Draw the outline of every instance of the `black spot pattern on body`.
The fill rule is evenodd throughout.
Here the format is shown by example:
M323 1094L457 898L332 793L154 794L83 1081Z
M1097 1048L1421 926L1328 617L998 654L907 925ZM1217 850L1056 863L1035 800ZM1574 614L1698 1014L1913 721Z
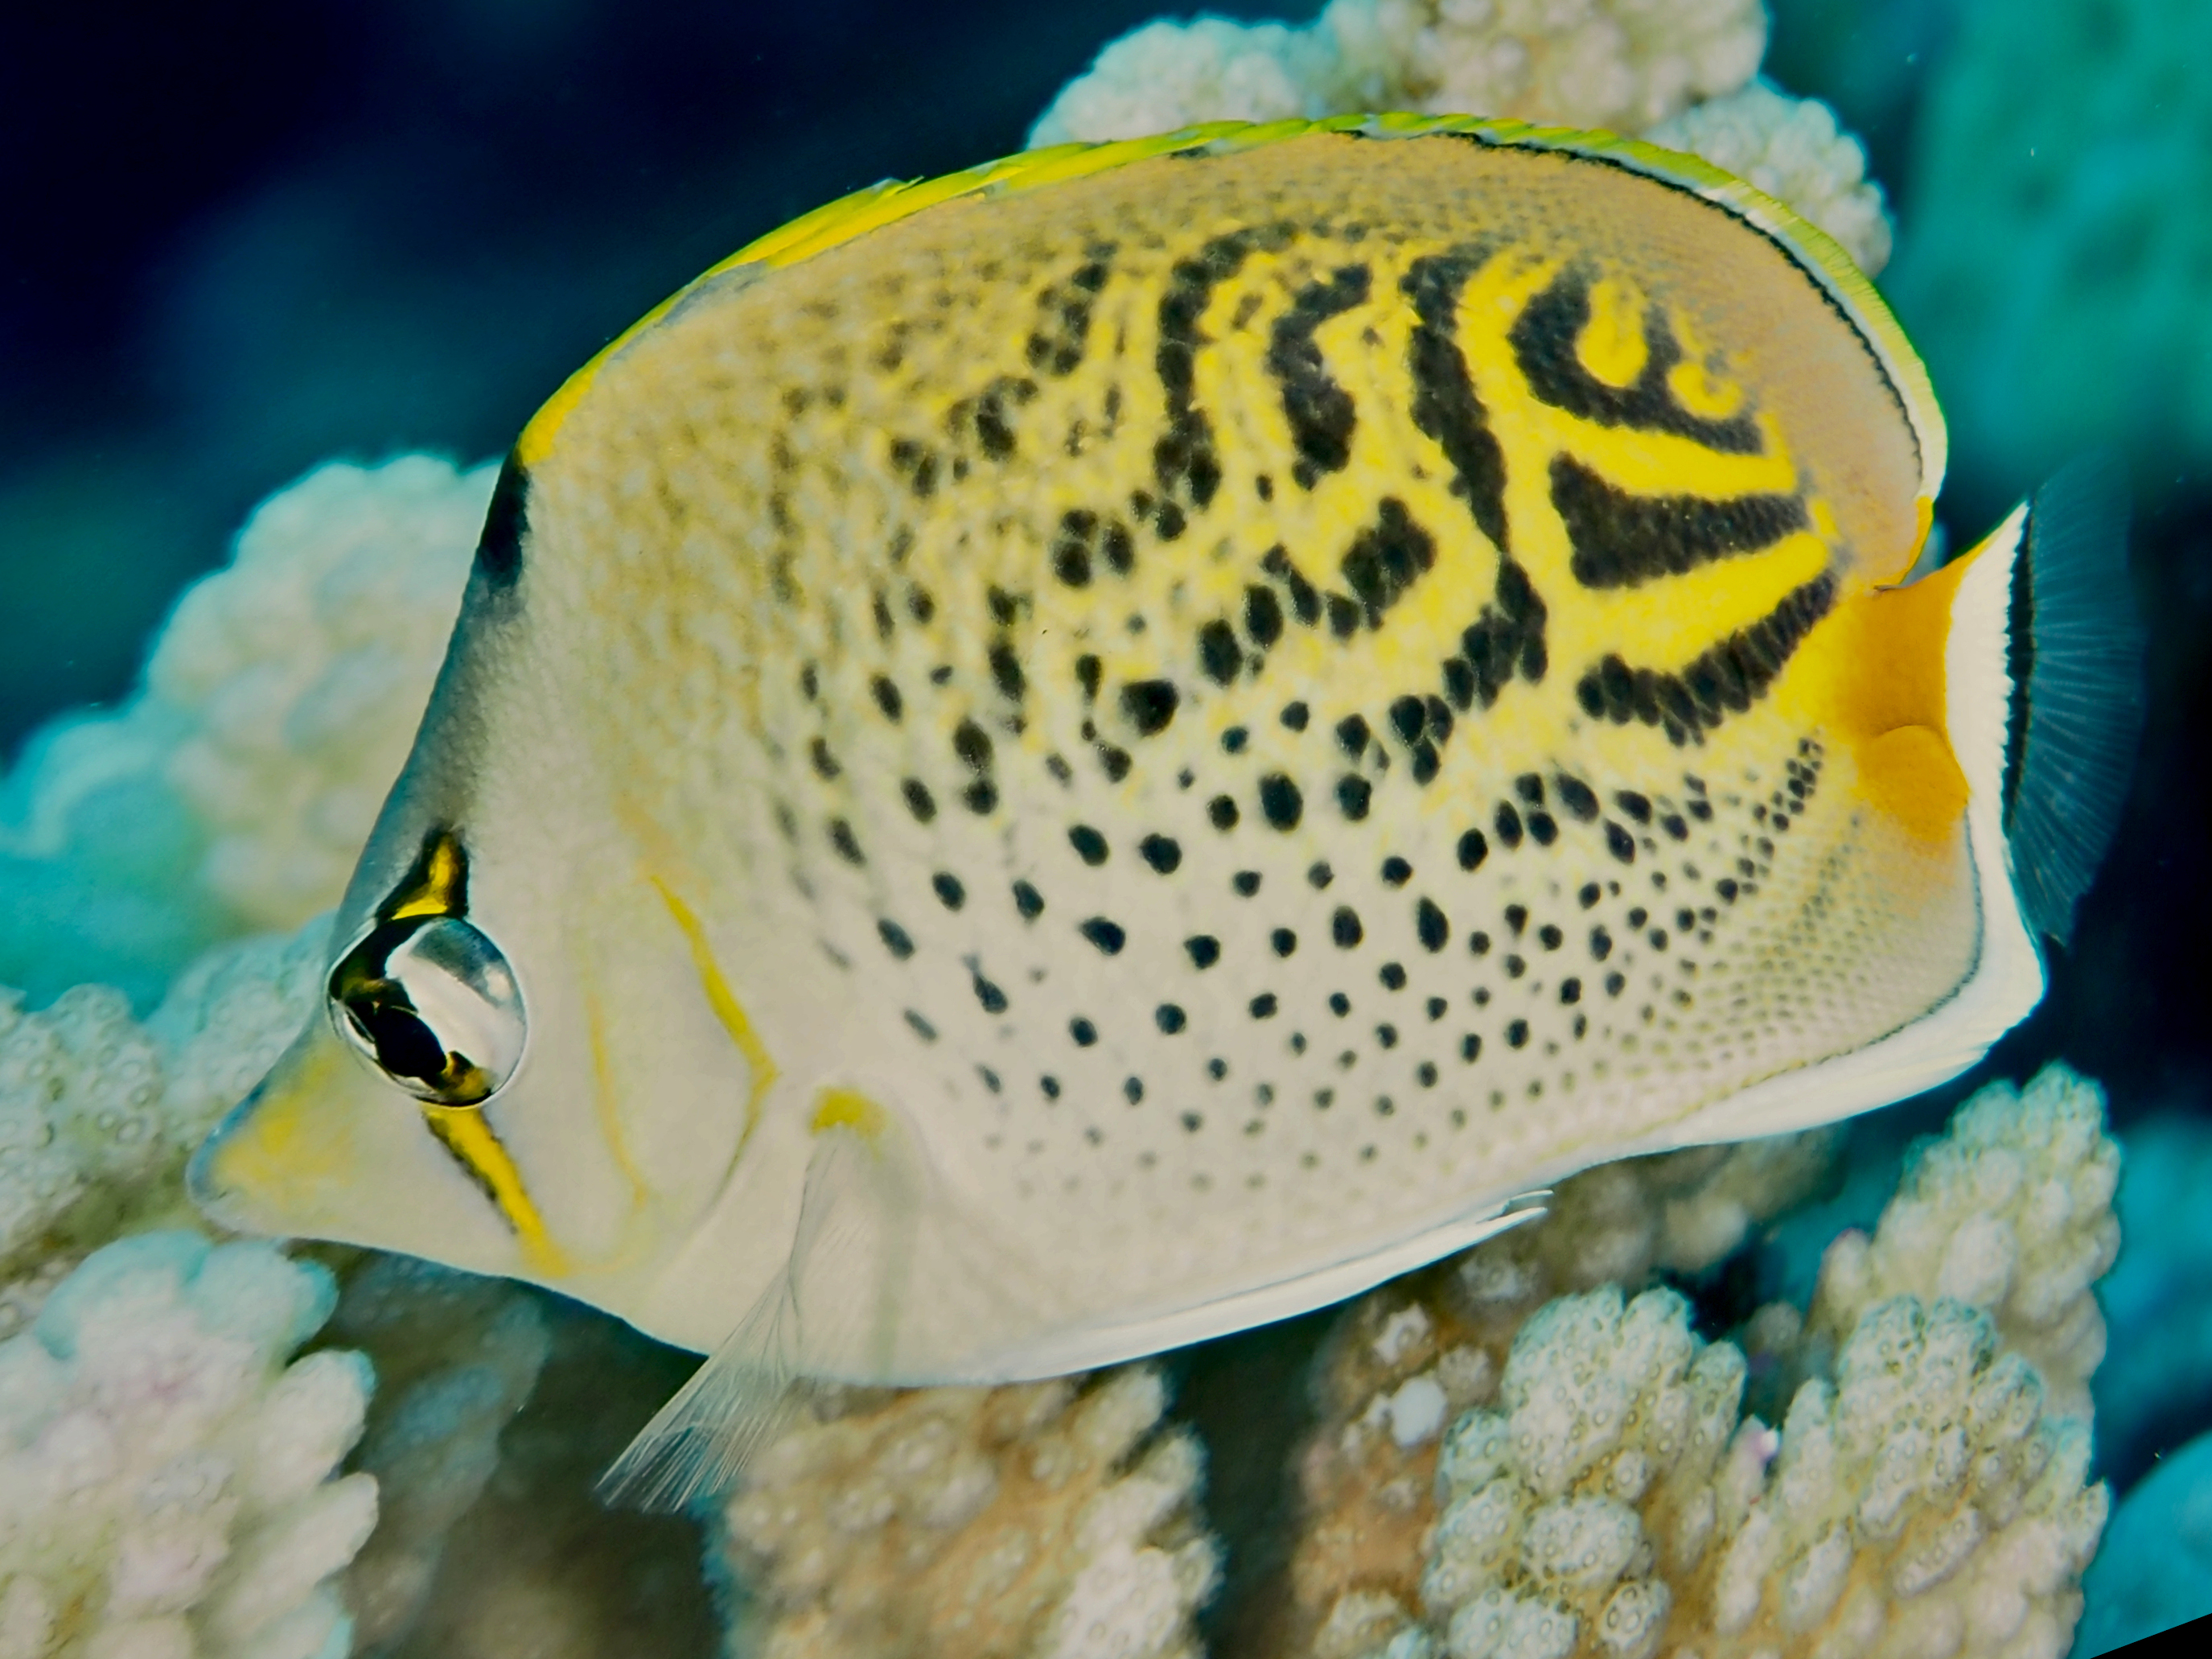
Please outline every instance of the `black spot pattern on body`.
M1755 494L1715 501L1695 495L1641 496L1617 489L1581 464L1565 455L1553 457L1550 470L1551 496L1571 538L1572 574L1586 586L1597 589L1632 587L1659 577L1684 574L1710 562L1766 548L1808 526L1804 503L1796 495Z
M1254 248L1273 249L1286 245L1292 233L1286 225L1261 229L1244 228L1211 240L1194 257L1176 263L1158 307L1154 366L1164 394L1169 425L1153 447L1154 477L1162 496L1154 516L1155 531L1165 540L1180 534L1187 520L1177 501L1201 509L1212 501L1223 476L1210 420L1194 401L1195 356L1201 341L1200 323L1218 284L1237 274Z
M1263 651L1272 647L1281 637L1285 624L1282 609L1272 589L1260 586L1247 588L1244 610L1245 631L1255 645Z
M1174 873L1181 865L1182 855L1179 843L1170 837L1155 833L1146 836L1139 844L1139 854L1154 871L1163 875Z
M1217 619L1207 623L1200 629L1198 638L1200 666L1206 676L1219 684L1227 685L1235 681L1243 659L1233 629L1226 621Z
M1764 694L1814 624L1833 606L1836 586L1834 576L1826 573L1788 593L1765 617L1707 649L1675 674L1632 667L1617 654L1610 654L1578 682L1576 696L1587 714L1625 725L1632 720L1661 728L1679 746L1698 738Z
M1589 374L1579 359L1576 344L1591 319L1589 277L1585 270L1571 268L1526 305L1508 336L1520 369L1537 398L1558 409L1602 425L1682 436L1724 453L1756 454L1763 452L1763 438L1749 410L1721 421L1695 416L1673 398L1667 378L1683 356L1666 319L1654 308L1644 319L1646 359L1636 381L1626 388L1612 387Z
M1549 665L1546 634L1548 610L1518 564L1509 560L1500 566L1495 598L1462 635L1462 654L1472 680L1474 696L1486 708L1492 706L1516 674L1532 684L1540 683Z
M1069 830L1068 837L1071 845L1085 865L1094 867L1103 865L1109 858L1109 847L1103 835L1094 828L1079 823Z
M1079 924L1078 931L1103 954L1112 956L1119 954L1126 943L1126 933L1119 925L1103 916L1088 918Z
M1301 793L1294 782L1285 774L1274 773L1262 776L1259 785L1259 796L1263 814L1269 824L1279 830L1288 831L1297 827L1302 817L1303 803Z
M1484 251L1472 247L1415 260L1400 284L1418 319L1410 337L1408 368L1414 389L1411 413L1418 428L1439 445L1455 472L1453 492L1466 501L1477 526L1502 554L1509 548L1504 496L1505 466L1503 453L1475 392L1457 340L1457 313L1461 291L1487 258Z
M1395 496L1381 500L1374 525L1358 532L1340 566L1346 582L1360 602L1368 627L1379 628L1385 614L1435 563L1435 541Z
M1124 713L1141 736L1150 737L1165 730L1173 720L1180 701L1176 687L1169 680L1155 679L1132 683L1123 686L1121 696Z
M1103 241L1087 249L1085 260L1064 282L1048 285L1038 295L1036 320L1025 344L1025 358L1030 368L1061 378L1073 372L1083 362L1096 296L1108 281L1115 244Z
M1026 880L1017 880L1012 885L1012 892L1018 911L1025 921L1033 921L1044 909L1044 901L1036 889Z
M1352 398L1330 377L1314 335L1321 324L1368 301L1372 279L1367 266L1355 265L1339 269L1327 280L1308 283L1297 293L1289 309L1274 322L1265 366L1279 384L1284 412L1299 459L1293 465L1293 477L1301 486L1310 489L1321 474L1343 470L1357 416Z
M884 945L895 959L903 961L910 958L915 953L915 947L911 938L902 927L887 919L878 920L878 931Z

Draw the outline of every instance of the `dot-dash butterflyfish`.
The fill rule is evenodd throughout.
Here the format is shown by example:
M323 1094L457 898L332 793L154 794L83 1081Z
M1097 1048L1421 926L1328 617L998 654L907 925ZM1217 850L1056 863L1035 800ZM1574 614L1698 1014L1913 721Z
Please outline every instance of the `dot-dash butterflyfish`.
M1121 1361L1322 1306L1540 1214L1544 1184L1601 1160L1829 1122L1953 1077L2031 1009L2117 820L2141 703L2120 494L2105 472L2066 472L1969 552L1915 579L1945 460L1944 426L1920 362L1873 289L1824 235L1735 179L1647 145L1510 123L1381 117L1064 147L832 203L710 270L580 369L526 427L501 476L441 678L336 921L326 1007L195 1159L194 1192L227 1224L390 1249L557 1288L712 1358L617 1471L662 1502L726 1480L794 1379L1000 1382Z

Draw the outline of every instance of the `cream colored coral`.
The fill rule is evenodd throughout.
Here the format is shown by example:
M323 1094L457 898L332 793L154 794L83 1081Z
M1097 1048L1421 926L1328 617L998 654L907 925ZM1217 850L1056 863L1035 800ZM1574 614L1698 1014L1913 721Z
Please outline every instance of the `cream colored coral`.
M2064 1066L2051 1066L2021 1091L2002 1083L1985 1087L1956 1112L1944 1136L1911 1149L1902 1180L1871 1239L1855 1231L1838 1237L1825 1256L1807 1325L1812 1340L1839 1342L1872 1304L1899 1294L1954 1298L1991 1313L2005 1346L2033 1361L2044 1378L2054 1413L2087 1416L2090 1407L2087 1382L2104 1355L2106 1330L2091 1286L2113 1263L2120 1237L2112 1204L2120 1173L2120 1148L2104 1131L2102 1091Z
M1247 24L1203 15L1186 24L1156 19L1106 46L1088 73L1068 84L1031 131L1030 145L1141 136L1210 119L1272 120L1318 114L1316 89L1328 77L1328 46L1313 31L1273 23Z
M259 506L240 533L230 566L187 590L147 666L147 696L186 714L194 726L167 759L167 776L213 835L202 867L204 882L252 929L290 928L337 901L383 797L405 757L446 646L494 479L490 466L463 473L434 457L406 456L373 469L328 464Z
M1345 1311L1326 1348L1316 1381L1322 1423L1296 1462L1304 1509L1291 1560L1288 1646L1309 1644L1320 1659L1353 1659L1371 1622L1347 1596L1380 1595L1393 1607L1413 1600L1423 1534L1435 1520L1434 1484L1441 1428L1464 1410L1493 1401L1509 1347L1526 1320L1553 1297L1608 1284L1638 1290L1658 1270L1700 1271L1729 1253L1754 1225L1808 1194L1826 1177L1839 1137L1832 1129L1701 1149L1604 1165L1563 1182L1543 1218L1361 1298Z
M1762 1364L1800 1381L1779 1434L1753 1417L1736 1422L1748 1367L1735 1345L1699 1342L1671 1291L1556 1293L1607 1273L1634 1289L1665 1256L1652 1196L1669 1175L1687 1185L1677 1244L1726 1238L1714 1194L1754 1192L1796 1162L1803 1167L1771 1191L1802 1195L1826 1163L1790 1141L1607 1167L1564 1183L1545 1228L1508 1236L1364 1298L1345 1315L1320 1371L1322 1424L1299 1461L1304 1508L1293 1551L1288 1650L1325 1659L1565 1659L1566 1655L1850 1659L1876 1652L2060 1655L2081 1607L2076 1587L2105 1516L2105 1489L2085 1485L2089 1445L2081 1384L2100 1345L2089 1286L2112 1261L2114 1151L2094 1086L2056 1066L2020 1093L1999 1085L1961 1107L1943 1138L1919 1147L1873 1239L1835 1247L1809 1318L1784 1304L1760 1310L1744 1335ZM2039 1359L2058 1375L2047 1403Z
M328 1582L366 1540L376 1519L376 1482L365 1474L332 1477L360 1430L371 1376L361 1355L327 1349L285 1363L331 1310L330 1276L258 1242L214 1247L194 1232L144 1234L98 1251L56 1289L32 1328L0 1343L0 1653L7 1659L343 1659L352 1623Z
M1694 100L1730 92L1753 75L1765 49L1766 19L1759 0L1333 0L1316 26L1335 45L1338 66L1328 93L1335 108L1366 110L1395 108L1509 117L1634 133L1668 118Z
M2080 1611L2079 1577L2094 1551L2109 1501L2102 1486L2087 1486L2087 1425L2044 1414L2041 1382L2023 1357L2002 1352L1990 1318L1955 1301L1895 1297L1869 1310L1841 1352L1835 1383L1806 1383L1778 1439L1754 1418L1735 1425L1745 1364L1732 1345L1704 1345L1688 1331L1686 1304L1667 1291L1648 1291L1628 1304L1610 1289L1552 1304L1525 1327L1505 1370L1499 1411L1470 1413L1454 1425L1438 1469L1441 1513L1421 1581L1422 1610L1455 1659L1507 1654L1644 1659L1664 1648L1707 1656L1808 1654L1838 1659L1874 1652L2060 1656Z
M1654 144L1693 153L1782 202L1835 239L1868 276L1878 274L1888 260L1894 234L1880 185L1865 178L1866 154L1858 139L1839 129L1832 110L1818 100L1790 98L1761 78L1729 94L1686 108L1642 135Z
M43 1011L26 1013L15 994L0 988L0 1337L21 1327L59 1276L87 1251L121 1233L192 1217L179 1180L182 1164L223 1112L243 1096L295 1036L313 1006L322 970L327 925L317 921L291 937L271 936L221 945L199 960L143 1025L133 1020L121 993L103 986L75 987Z
M1754 73L1765 46L1765 15L1759 0L1336 0L1305 27L1201 17L1187 25L1156 21L1107 46L1089 72L1066 87L1031 131L1030 144L1137 137L1213 118L1261 120L1389 110L1482 114L1638 133L1700 100L1734 91Z
M21 907L0 916L0 949L15 975L50 974L59 961L75 979L126 980L143 1006L203 948L240 933L295 927L337 901L383 798L405 757L447 644L495 476L489 466L462 472L443 460L417 454L373 467L327 464L262 503L239 534L230 563L188 589L153 647L143 690L113 714L68 715L33 738L18 771L5 781L0 848Z
M1175 1659L1196 1652L1189 1619L1218 1579L1218 1551L1193 1513L1201 1474L1200 1449L1187 1431L1158 1431L1167 1395L1157 1369L1137 1365L1101 1376L993 1389L836 1394L763 1449L720 1513L724 1561L741 1604L728 1650L750 1659L909 1659L1038 1656L1042 1659Z

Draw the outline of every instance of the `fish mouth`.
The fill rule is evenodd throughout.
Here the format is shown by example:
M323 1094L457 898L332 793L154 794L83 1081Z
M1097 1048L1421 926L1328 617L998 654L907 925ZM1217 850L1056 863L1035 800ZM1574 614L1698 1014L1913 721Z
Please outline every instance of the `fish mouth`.
M279 1237L309 1237L431 1257L474 1271L512 1276L522 1269L514 1239L441 1148L414 1099L390 1085L343 1045L319 1010L267 1074L222 1121L187 1162L185 1183L191 1200L208 1218L228 1231Z

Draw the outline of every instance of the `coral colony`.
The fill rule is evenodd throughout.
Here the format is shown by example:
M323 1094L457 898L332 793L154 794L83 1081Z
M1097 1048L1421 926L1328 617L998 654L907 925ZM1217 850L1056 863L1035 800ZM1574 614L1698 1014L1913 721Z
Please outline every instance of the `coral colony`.
M500 1432L536 1385L551 1340L535 1293L385 1257L211 1239L182 1194L181 1160L283 1048L317 998L331 905L428 694L493 477L412 455L375 467L325 465L256 510L225 568L188 592L152 650L141 692L117 713L67 718L38 737L1 793L0 1033L0 1659L330 1659L396 1644L433 1598L440 1548L501 1464ZM2089 1474L2091 1386L2106 1341L2093 1288L2115 1260L2119 1158L2095 1085L2054 1067L2020 1092L1995 1085L1912 1153L1877 1228L1833 1240L1807 1307L1773 1302L1724 1338L1701 1337L1660 1273L1696 1273L1808 1196L1830 1174L1842 1136L1832 1131L1597 1168L1564 1185L1548 1220L1379 1289L1340 1311L1315 1377L1319 1423L1285 1458L1295 1496L1285 1590L1267 1621L1273 1650L1325 1659L1647 1659L1655 1655L2064 1654L2109 1503ZM1091 1376L990 1389L828 1392L781 1432L704 1518L731 1655L1177 1656L1199 1651L1196 1618L1224 1576L1202 1494L1206 1455L1149 1362ZM1372 107L1463 110L1633 131L1698 152L1789 201L1877 269L1891 230L1860 149L1825 110L1754 81L1765 24L1758 4L1336 0L1310 25L1157 22L1110 46L1037 123L1035 143ZM2087 1628L2108 1643L2198 1610L2161 1601L2212 1560L2212 1464L2202 1443L2167 1463L2112 1520L2124 1557L2096 1577ZM2142 1250L2112 1282L2124 1345L2157 1319L2199 1340L2212 1291L2189 1250L2179 1167L2212 1161L2188 1130L2145 1128L2189 1144L2138 1170L2118 1200ZM2136 1435L2192 1371L2180 1360L2111 1388ZM486 1624L468 1652L507 1651Z

